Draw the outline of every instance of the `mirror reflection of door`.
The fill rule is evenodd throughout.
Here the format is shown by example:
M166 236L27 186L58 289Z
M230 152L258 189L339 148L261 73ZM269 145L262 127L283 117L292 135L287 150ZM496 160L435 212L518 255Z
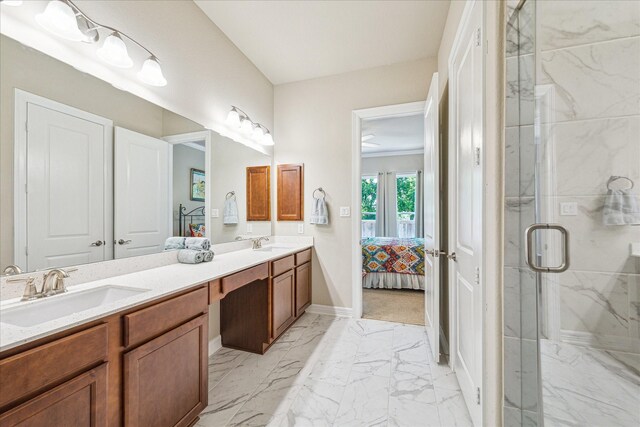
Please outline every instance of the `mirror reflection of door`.
M112 258L112 251L106 243L110 218L111 200L107 183L111 173L105 174L104 161L111 147L110 132L105 132L105 127L110 127L110 121L24 92L19 97L26 115L26 138L20 138L19 146L23 143L26 160L26 221L24 229L18 231L25 237L25 248L16 247L16 253L24 251L26 271L56 266L61 267L105 260Z

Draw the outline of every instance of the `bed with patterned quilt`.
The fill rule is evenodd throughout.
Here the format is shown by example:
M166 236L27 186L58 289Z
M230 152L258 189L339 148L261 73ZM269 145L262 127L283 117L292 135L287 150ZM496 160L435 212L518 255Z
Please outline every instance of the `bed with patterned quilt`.
M363 288L404 289L424 290L425 258L424 239L418 238L372 237L361 240L363 264Z

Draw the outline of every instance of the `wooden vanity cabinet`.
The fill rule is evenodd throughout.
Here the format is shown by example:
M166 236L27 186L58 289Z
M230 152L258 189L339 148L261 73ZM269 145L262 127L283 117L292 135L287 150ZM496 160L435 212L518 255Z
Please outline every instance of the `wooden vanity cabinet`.
M276 339L283 332L295 321L295 279L293 270L289 270L272 279L272 339Z
M307 262L295 268L295 316L300 317L311 303L311 262Z

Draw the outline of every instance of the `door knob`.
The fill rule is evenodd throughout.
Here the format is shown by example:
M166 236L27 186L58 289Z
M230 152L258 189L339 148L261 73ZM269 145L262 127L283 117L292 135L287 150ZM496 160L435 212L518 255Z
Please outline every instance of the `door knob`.
M433 249L434 250L427 249L425 252L429 255L431 255L435 257L439 257L441 255L445 255L446 253L445 251Z
M90 246L97 247L101 246L103 245L103 241L99 240L98 241L91 243Z
M447 255L447 257L448 259L453 261L457 261L457 257L456 252L452 252L451 254Z
M132 240L128 240L120 239L116 242L120 245L125 245L131 243Z

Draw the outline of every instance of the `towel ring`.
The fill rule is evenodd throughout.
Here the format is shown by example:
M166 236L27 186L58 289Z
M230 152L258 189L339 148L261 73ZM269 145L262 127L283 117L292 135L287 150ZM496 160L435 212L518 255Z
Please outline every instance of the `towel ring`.
M612 190L610 186L613 182L620 180L627 180L630 185L629 190L634 188L634 182L630 178L623 176L611 176L607 182L607 188L608 190Z
M313 198L316 198L315 194L317 193L315 192L320 192L322 195L322 199L324 200L326 196L326 192L324 191L322 187L318 187L320 188L315 189L312 195Z
M225 199L226 200L230 199L232 196L235 200L235 191L231 191L226 194Z

